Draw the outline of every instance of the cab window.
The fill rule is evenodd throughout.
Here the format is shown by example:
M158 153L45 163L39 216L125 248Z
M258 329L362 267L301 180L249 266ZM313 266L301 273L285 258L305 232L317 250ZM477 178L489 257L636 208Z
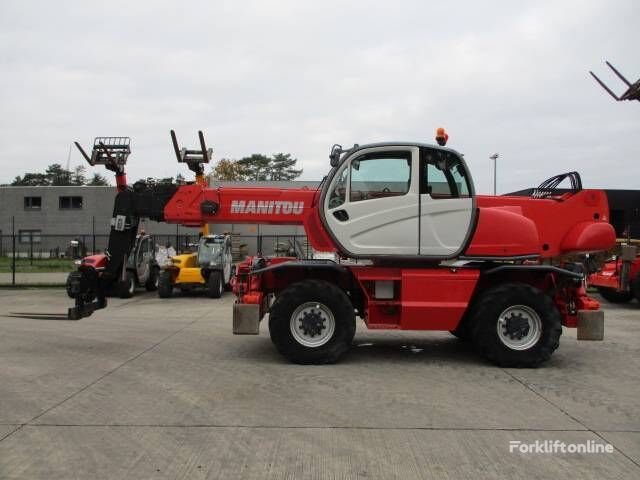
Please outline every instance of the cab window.
M433 199L448 198L467 198L471 195L466 171L459 157L451 152L440 150L426 150L423 157L424 161L422 171L423 178L421 192L429 194Z
M409 191L411 179L411 151L392 151L390 152L375 152L363 155L351 161L350 188L349 198L351 202L405 195Z
M329 199L328 206L329 209L337 208L345 202L346 196L347 182L349 169L344 167L340 174L335 186L331 192Z

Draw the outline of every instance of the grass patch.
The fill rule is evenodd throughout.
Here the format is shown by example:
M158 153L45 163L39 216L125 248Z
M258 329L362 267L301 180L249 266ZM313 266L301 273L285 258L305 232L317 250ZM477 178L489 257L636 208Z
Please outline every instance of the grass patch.
M16 258L16 273L38 273L61 272L69 272L75 269L74 261L69 259L39 259L35 258L31 260L27 258ZM11 273L12 269L12 258L8 257L0 257L0 273Z

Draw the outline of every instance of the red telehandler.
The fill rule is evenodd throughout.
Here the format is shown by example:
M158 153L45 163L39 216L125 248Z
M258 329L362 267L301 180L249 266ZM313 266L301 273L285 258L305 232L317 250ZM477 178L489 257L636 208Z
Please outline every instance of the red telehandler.
M630 236L631 225L628 225L627 230L629 234L625 240L620 241L620 255L605 263L602 268L588 277L588 285L596 287L601 295L608 301L614 303L625 303L631 301L634 297L640 302L640 255L636 246L632 242ZM633 83L629 82L612 64L606 61L607 65L628 88L619 97L609 87L592 72L589 74L617 101L640 101L640 79Z
M582 266L564 261L566 256L609 249L615 243L615 233L608 221L608 200L601 190L583 190L577 173L564 174L536 189L531 197L477 196L463 155L445 146L446 134L440 132L436 145L411 142L396 142L356 145L347 150L335 144L330 153L331 170L318 189L288 189L249 187L213 188L202 185L147 185L140 182L118 194L113 211L114 220L109 241L110 262L102 276L97 276L90 267L84 268L75 307L69 309L69 318L81 318L106 305L101 281L118 272L116 266L131 244L130 230L141 217L196 227L206 223L302 225L314 251L334 252L341 261L253 256L238 265L234 285L233 329L235 334L258 334L260 321L268 312L270 336L278 351L292 362L307 364L335 363L350 347L355 331L355 316L361 317L369 329L444 330L471 341L482 355L501 366L534 367L547 360L558 346L563 326L580 328L603 329L604 315L596 301L586 296ZM560 193L552 188L563 179L571 180L571 191ZM204 149L191 155L206 155Z
M122 298L130 298L135 294L136 288L143 287L148 291L157 291L158 283L159 268L155 259L155 245L152 236L141 231L135 238L132 248L128 251L126 260L122 262L121 274L118 278L114 277L109 289L111 293ZM126 178L124 167L131 152L129 137L95 137L91 155L88 155L79 143L75 142L79 151L90 165L102 164L115 173L117 192L126 189ZM96 271L100 272L104 270L108 261L108 256L103 253L95 253L76 261L78 265L91 265ZM76 288L82 273L78 270L69 273L66 285L67 295L73 299L77 293Z

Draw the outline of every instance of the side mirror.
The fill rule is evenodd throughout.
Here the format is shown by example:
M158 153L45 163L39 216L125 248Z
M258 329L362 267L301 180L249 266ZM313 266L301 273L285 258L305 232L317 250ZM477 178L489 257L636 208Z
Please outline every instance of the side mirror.
M330 156L329 154L331 168L332 167L336 168L339 164L340 158L341 153L342 155L342 146L338 144L334 144L331 149Z

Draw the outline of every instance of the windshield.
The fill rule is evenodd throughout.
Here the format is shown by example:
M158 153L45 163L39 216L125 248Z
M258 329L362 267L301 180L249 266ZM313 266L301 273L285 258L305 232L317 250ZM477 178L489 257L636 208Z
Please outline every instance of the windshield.
M198 263L201 265L209 265L213 262L214 263L220 263L219 257L222 250L222 244L214 242L216 241L212 239L210 240L205 240L199 245L198 252Z

